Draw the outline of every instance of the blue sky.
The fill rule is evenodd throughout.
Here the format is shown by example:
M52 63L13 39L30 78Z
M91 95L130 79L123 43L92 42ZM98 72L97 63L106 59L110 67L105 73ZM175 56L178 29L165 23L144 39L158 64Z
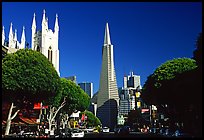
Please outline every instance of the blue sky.
M34 11L36 15L37 30L41 30L41 25L43 10L45 8L49 23L48 25L50 29L54 29L55 18L56 12L58 15L60 29L59 34L60 66L60 77L77 76L77 82L93 82L94 86L94 93L98 90L102 60L102 48L104 39L105 25L107 21L109 24L110 35L114 50L114 60L118 87L122 87L124 74L128 74L132 70L136 75L140 75L142 87L148 76L153 73L155 69L163 63L174 58L185 57L192 57L195 49L195 41L198 35L202 30L202 2L126 2L44 2L2 2L2 24L5 28L6 39L8 39L9 30L11 21L13 24L13 29L17 29L18 40L20 41L23 26L25 26L26 41L31 45L31 28Z

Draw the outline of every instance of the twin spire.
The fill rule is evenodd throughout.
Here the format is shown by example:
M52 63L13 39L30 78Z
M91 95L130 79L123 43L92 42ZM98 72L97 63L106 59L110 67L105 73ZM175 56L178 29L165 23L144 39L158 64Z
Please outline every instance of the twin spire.
M48 27L48 18L46 18L46 14L45 16L46 12L44 8L43 13L42 26L44 26L45 25L47 29ZM34 13L32 25L32 29L34 29L35 31L36 27L36 21L35 17L36 17L35 13ZM59 29L58 20L58 16L56 13L55 27L55 31Z

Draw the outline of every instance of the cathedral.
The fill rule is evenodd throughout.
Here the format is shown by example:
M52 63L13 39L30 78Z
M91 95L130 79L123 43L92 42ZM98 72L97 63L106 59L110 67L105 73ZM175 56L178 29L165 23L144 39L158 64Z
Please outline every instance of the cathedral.
M60 76L59 67L59 50L58 45L59 29L58 20L58 16L56 13L56 17L54 31L53 31L50 29L48 29L48 19L46 16L45 10L43 10L43 16L41 26L41 30L37 30L36 26L35 13L34 14L32 24L32 28L31 49L34 50L41 52L41 53L47 57L50 62L52 62L53 65L58 73L59 77ZM24 26L23 28L21 40L21 42L20 43L17 39L17 31L16 29L14 34L12 24L11 22L9 35L9 39L8 43L6 43L5 38L4 26L3 25L2 32L2 46L4 46L8 49L8 53L13 53L20 49L24 49L26 47L25 30Z

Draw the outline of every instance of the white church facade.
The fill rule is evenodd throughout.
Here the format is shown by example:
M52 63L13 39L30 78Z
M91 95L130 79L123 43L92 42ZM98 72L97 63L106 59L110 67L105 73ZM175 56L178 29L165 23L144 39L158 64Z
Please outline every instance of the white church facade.
M5 48L8 49L8 53L13 53L20 49L24 49L26 44L24 43L26 43L25 34L25 28L23 25L23 29L21 38L21 42L20 43L17 39L17 32L16 28L14 33L13 30L13 24L11 23L10 25L9 38L7 42L6 43L4 27L3 25L2 30L2 46L3 46L7 47Z
M59 67L59 50L58 46L59 30L58 20L58 16L56 13L56 18L55 22L54 31L53 31L50 29L48 29L48 19L45 14L45 10L43 10L43 17L41 25L41 30L37 30L36 22L35 17L35 12L34 15L32 23L32 28L31 49L34 50L41 52L41 53L47 57L50 62L52 62L53 65L58 73L59 77L60 76ZM25 29L23 26L23 30L20 44L17 40L17 31L16 29L14 34L12 24L12 22L10 26L9 39L8 44L5 44L5 37L4 26L2 29L2 46L3 46L7 47L8 51L8 53L13 53L20 49L24 49L26 44L25 35Z

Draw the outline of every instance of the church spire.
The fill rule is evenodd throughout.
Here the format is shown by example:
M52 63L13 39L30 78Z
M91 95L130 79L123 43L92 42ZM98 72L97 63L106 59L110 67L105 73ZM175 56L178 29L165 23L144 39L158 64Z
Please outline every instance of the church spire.
M46 13L44 8L43 13L42 26L42 32L43 32L47 29L48 31L48 17L47 19L45 13Z
M17 48L18 47L17 40L17 29L15 29L14 42L14 43L15 46L13 47Z
M14 41L17 41L17 29L15 29Z
M55 32L58 31L59 31L58 19L58 15L56 14L55 27Z
M3 25L2 32L2 47L4 45L5 39L5 34L4 27Z
M32 29L36 28L36 24L35 15L36 17L35 12L33 16Z
M109 28L108 23L106 23L105 34L104 41L104 45L110 45L111 43L110 39Z
M42 24L46 22L46 20L45 13L46 13L44 8L43 13L43 15Z
M23 29L21 39L21 49L24 49L25 47L25 30L24 32L25 28L23 25Z
M12 25L12 21L10 25L10 26L9 39L13 39L13 32Z
M31 45L32 50L34 50L34 43L36 30L36 23L35 16L36 18L35 12L33 16L32 30L32 45L31 43L32 47Z
M12 23L12 21L10 25L9 38L9 46L10 48L14 48L15 47L14 44L13 38L14 40L13 35Z

